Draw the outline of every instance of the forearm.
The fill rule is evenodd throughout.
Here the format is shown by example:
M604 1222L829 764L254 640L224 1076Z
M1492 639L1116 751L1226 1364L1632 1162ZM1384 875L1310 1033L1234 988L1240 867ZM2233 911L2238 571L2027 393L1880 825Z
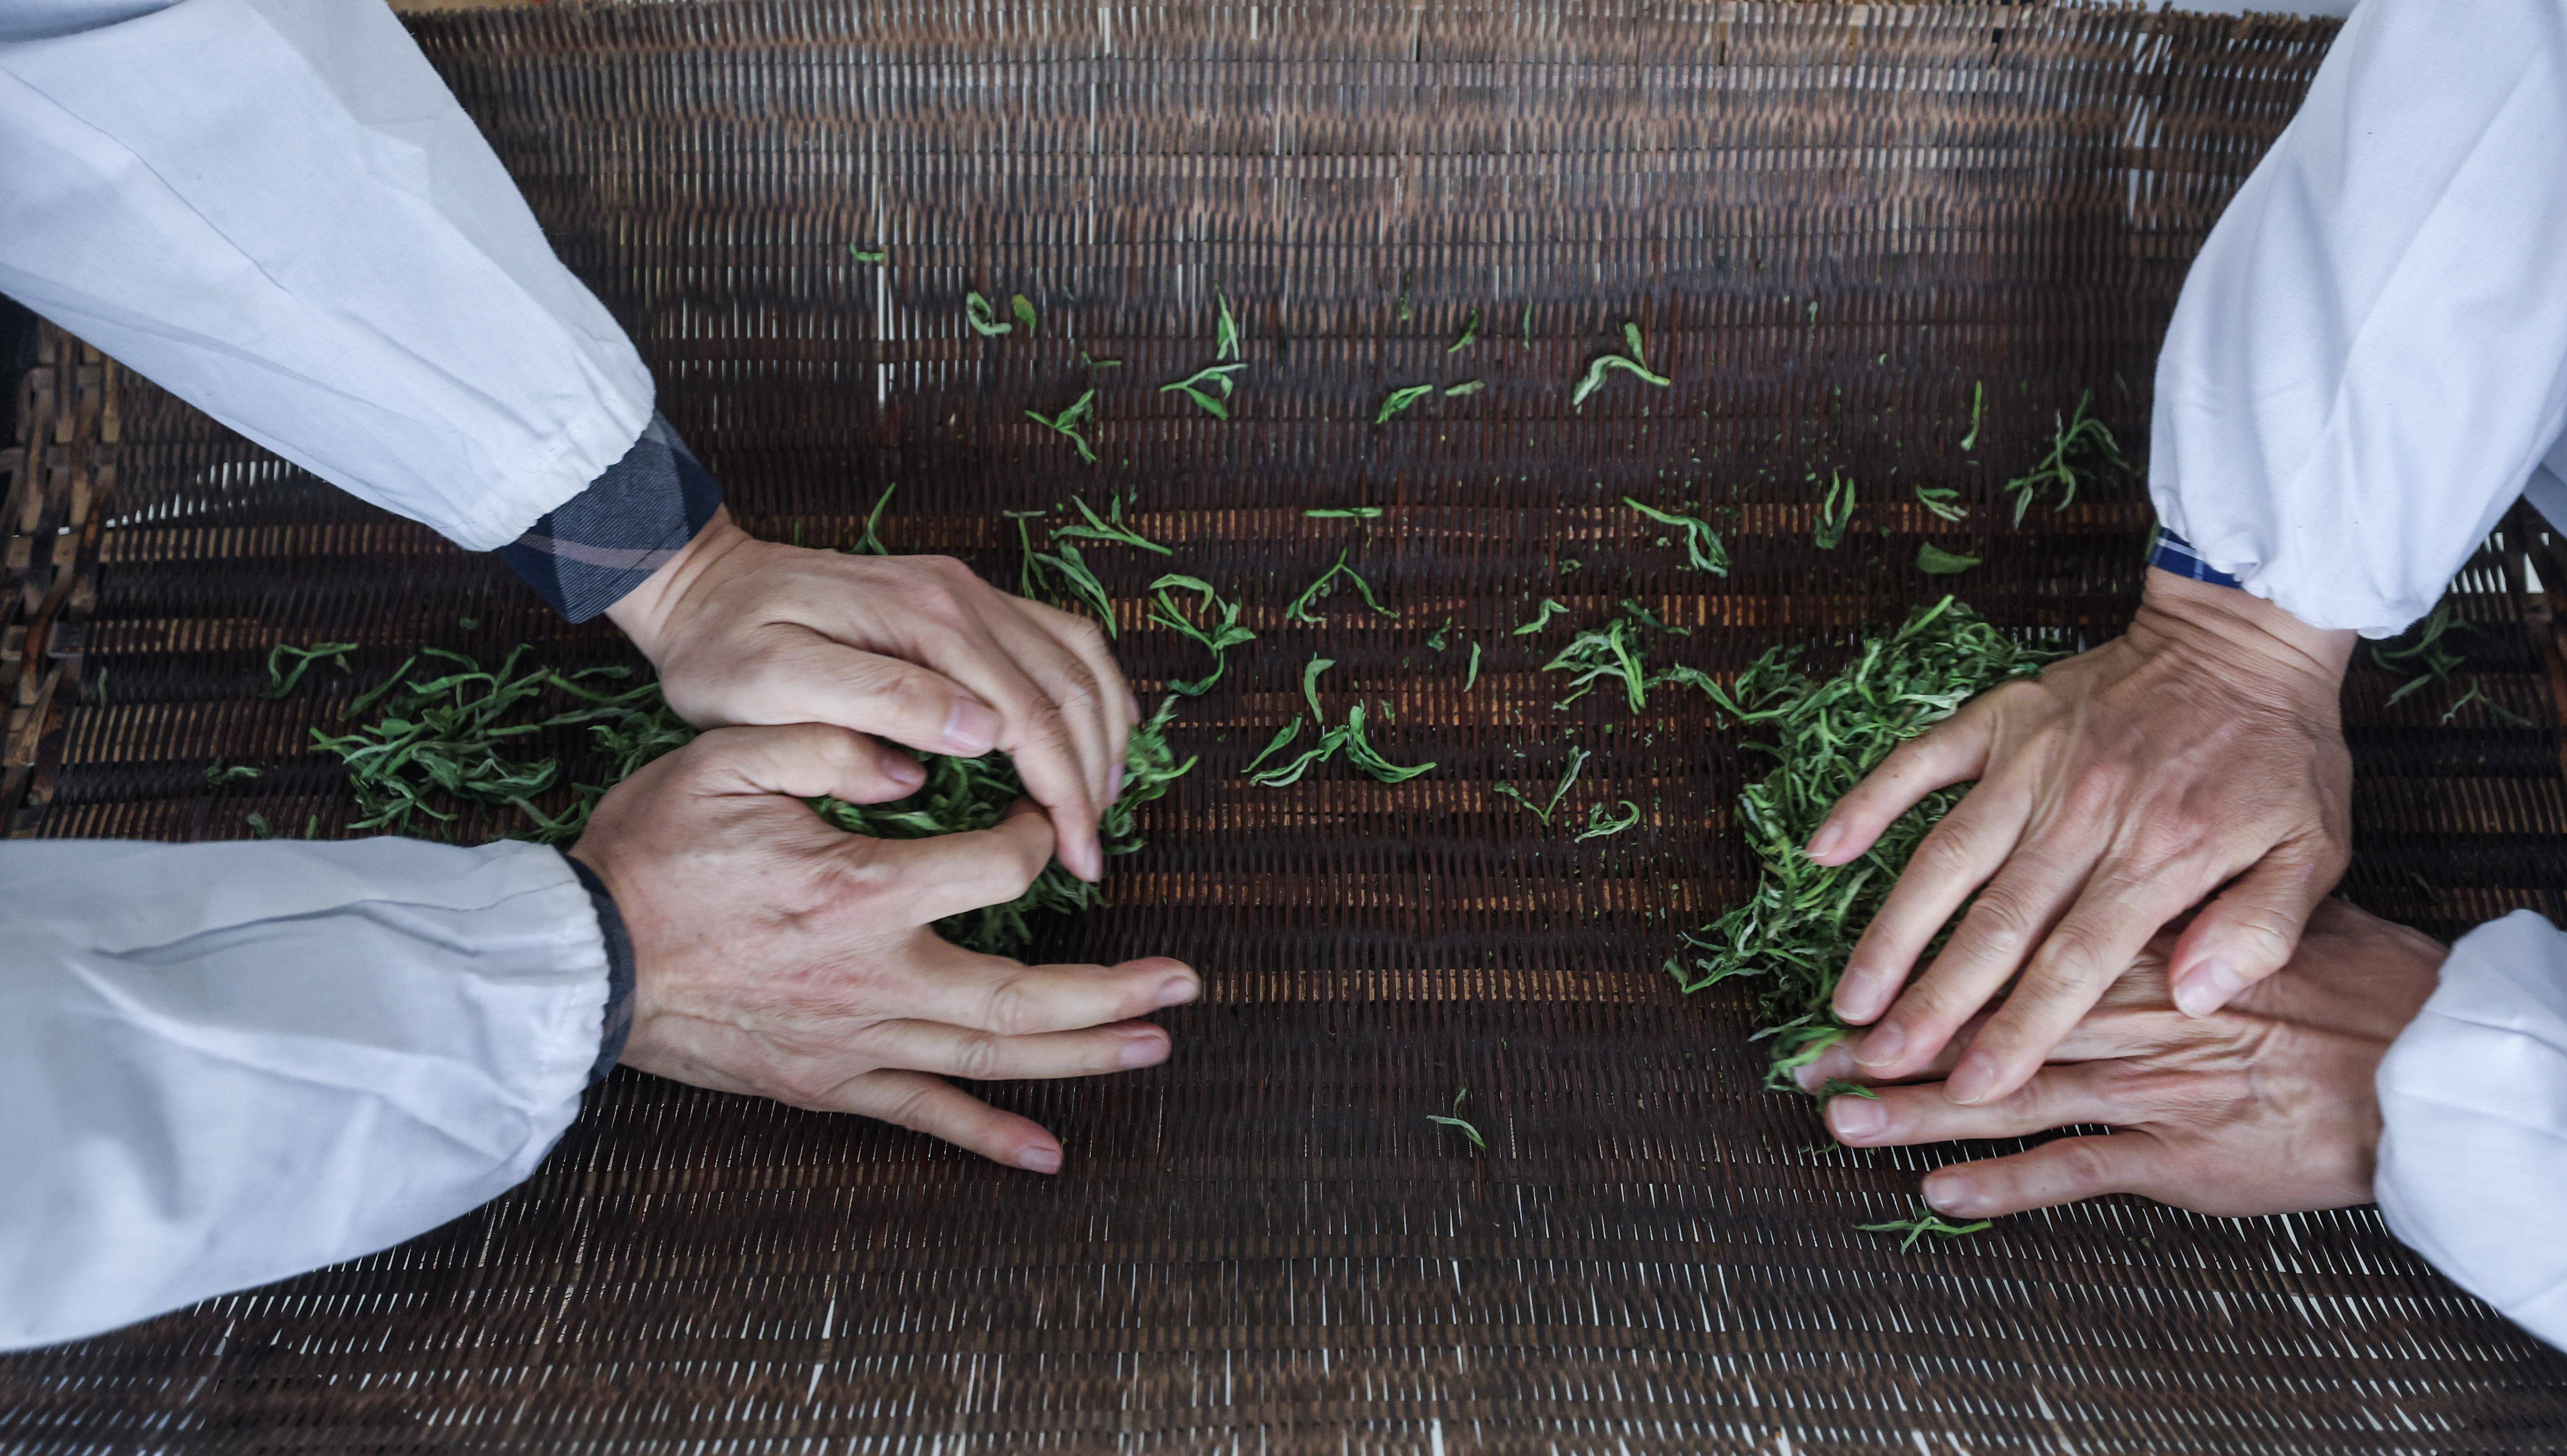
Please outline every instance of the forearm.
M2554 164L2567 149L2567 9L2554 0L2491 0L2458 25L2433 0L2367 0L2350 21L2293 122L2224 213L2191 271L2160 357L2150 457L2152 493L2161 518L2218 569L2312 625L2388 636L2422 615L2513 499L2567 422L2567 278L2555 266L2554 239L2567 229L2567 174Z
M162 845L24 841L0 846L0 902L18 908L0 939L0 1349L63 1340L383 1248L446 1222L524 1179L562 1133L602 1058L613 976L597 903L558 852L515 843L465 849L381 838L356 842Z
M2520 911L2462 937L2442 967L2438 988L2383 1059L2377 1078L2383 1123L2374 1193L2393 1230L2448 1277L2552 1344L2567 1347L2567 937L2532 912Z

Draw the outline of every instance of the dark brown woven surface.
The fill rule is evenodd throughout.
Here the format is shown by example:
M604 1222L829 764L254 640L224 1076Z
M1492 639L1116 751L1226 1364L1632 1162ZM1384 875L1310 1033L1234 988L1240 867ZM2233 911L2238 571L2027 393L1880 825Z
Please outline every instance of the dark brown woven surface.
M2135 600L2147 509L2130 481L2007 531L1992 493L2082 388L2139 447L2153 351L2188 256L2307 82L2327 26L1947 8L1695 5L1070 7L993 4L700 6L463 17L423 35L576 268L631 327L678 422L754 530L842 545L883 481L901 482L886 537L1014 579L1008 510L1127 489L1179 568L1244 591L1260 639L1182 727L1205 763L1145 819L1152 842L1058 956L1180 955L1205 971L1207 1004L1171 1015L1175 1061L1134 1077L992 1090L1062 1133L1072 1161L1054 1181L999 1170L909 1135L618 1074L527 1187L403 1249L73 1346L0 1360L0 1447L10 1451L372 1450L1555 1452L2544 1450L2567 1428L2567 1364L2437 1279L2364 1211L2220 1222L2127 1200L2084 1205L1906 1255L1852 1225L1902 1211L1929 1154L1830 1152L1806 1103L1766 1092L1739 997L1677 998L1658 963L1751 874L1726 814L1747 765L1692 701L1553 708L1542 642L1508 635L1548 595L1595 620L1626 596L1693 630L1684 659L1725 670L1778 640L1839 639L1939 592L1917 572L1915 482L1959 485L1974 516L1932 539L1989 556L1959 588L1997 621L2109 635ZM335 768L303 743L363 673L278 705L254 701L269 644L349 638L377 674L419 643L611 658L610 635L562 629L502 571L297 475L140 382L54 346L11 464L10 797L18 833L212 838L349 818ZM2525 594L2519 537L2463 577L2472 670L2539 729L2438 725L2435 693L2384 708L2390 676L2358 668L2347 699L2358 762L2356 899L2443 934L2520 905L2559 915L2567 872L2544 598ZM1284 791L1246 787L1238 768L1290 714L1311 654L1336 658L1332 686L1396 705L1384 750L1439 769L1395 788L1329 768ZM1576 795L1640 801L1639 829L1579 846L1489 791L1555 777L1571 742L1599 749ZM1153 388L1211 359L1211 289L1241 304L1252 336L1236 422L1211 423ZM1681 571L1617 500L1735 504L1727 580ZM1281 609L1344 545L1401 616L1289 626ZM1140 621L1140 588L1164 563L1102 549L1144 694L1200 653ZM1619 382L1573 416L1567 387L1623 317L1639 319L1670 391ZM1021 418L1077 397L1079 347L1126 363L1103 380L1097 469ZM1813 470L1863 482L1855 535L1832 553L1812 547ZM1038 338L972 339L959 300L970 286L1042 306ZM1391 386L1470 379L1489 390L1370 425ZM1489 654L1477 692L1425 639L1448 618ZM1485 1155L1424 1121L1467 1085ZM1988 385L1988 442L1956 450L1972 381ZM92 598L77 580L103 485L113 484ZM203 785L214 757L271 765L256 784ZM1374 524L1304 520L1302 506L1383 504ZM890 247L888 271L851 264L849 241ZM1472 307L1484 342L1443 352Z

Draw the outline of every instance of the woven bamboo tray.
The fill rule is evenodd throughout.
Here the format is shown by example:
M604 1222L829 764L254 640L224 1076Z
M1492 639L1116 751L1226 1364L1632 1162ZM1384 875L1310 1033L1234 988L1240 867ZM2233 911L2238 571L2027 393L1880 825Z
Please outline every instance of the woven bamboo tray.
M1728 817L1749 762L1692 701L1553 706L1546 645L1509 633L1546 596L1596 619L1626 597L1689 629L1683 660L1725 671L1777 641L1840 642L1953 586L1999 623L2106 638L2135 601L2149 510L2130 479L2008 529L1997 494L2082 392L2139 454L2155 344L2199 239L2298 100L2332 27L2108 11L1698 3L1078 5L905 2L573 7L423 19L420 37L519 178L565 256L633 330L676 420L754 531L843 546L887 481L894 549L950 552L1012 584L1012 510L1124 490L1181 569L1244 592L1258 640L1179 729L1204 764L1145 819L1151 843L1052 956L1179 955L1206 975L1163 1069L991 1093L1063 1133L1068 1170L1040 1181L899 1132L618 1073L526 1187L406 1247L75 1345L0 1359L0 1451L1431 1453L2536 1451L2567 1431L2567 1363L2434 1276L2366 1210L2235 1222L2107 1199L1907 1254L1852 1226L1903 1210L1919 1173L1956 1153L1832 1150L1804 1100L1764 1092L1741 997L1677 997L1659 963L1752 874ZM20 390L8 490L5 804L13 834L242 838L247 817L343 833L345 788L307 730L418 644L613 661L612 634L562 627L500 568L337 495L56 334ZM2497 728L2357 666L2346 701L2358 766L2356 900L2443 935L2518 906L2567 914L2545 534L2516 520L2460 579L2471 672L2536 728ZM1394 788L1329 768L1284 791L1248 787L1239 769L1292 710L1311 654L1338 660L1329 685L1393 706L1384 749L1438 770ZM1645 806L1632 832L1579 845L1490 791L1554 780L1572 744L1595 749L1579 791ZM1098 550L1144 696L1201 655L1140 615L1160 558ZM1728 578L1683 571L1618 502L1732 506ZM1154 387L1210 361L1215 288L1249 326L1236 421L1216 423ZM1282 608L1344 547L1400 615L1286 624ZM256 700L270 644L356 640L360 672L276 704ZM1125 362L1101 380L1095 468L1022 417L1077 397L1080 349ZM1618 383L1573 413L1568 386L1631 318L1672 388ZM1038 303L1039 335L983 342L962 321L967 288ZM1815 548L1813 481L1841 468L1863 483L1852 537ZM1391 387L1477 378L1489 388L1372 425ZM1425 1121L1467 1086L1485 1154ZM1914 570L1920 539L1988 558L1957 580ZM1973 515L1947 528L1914 503L1913 484L1956 485ZM257 782L207 787L213 758L269 765ZM1305 519L1305 506L1383 505L1374 522ZM1957 447L1979 382L1989 425L1975 453ZM1482 341L1445 353L1474 308Z

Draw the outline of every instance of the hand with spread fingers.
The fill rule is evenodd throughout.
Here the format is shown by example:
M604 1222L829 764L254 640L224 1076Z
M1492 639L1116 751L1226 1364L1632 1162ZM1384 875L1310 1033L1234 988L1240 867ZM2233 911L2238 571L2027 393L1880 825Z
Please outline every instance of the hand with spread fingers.
M756 540L724 513L607 614L657 666L671 708L699 727L822 722L934 752L976 757L997 747L1009 753L1030 795L1049 812L1062 865L1089 882L1104 872L1098 818L1119 790L1128 735L1140 712L1096 625L1073 614L998 591L951 557L850 555Z
M1847 1022L1871 1025L1853 1052L1865 1074L1893 1080L1949 1064L1948 1096L1961 1105L1996 1101L2020 1088L2159 929L2216 893L2172 947L2173 998L2188 1014L2206 1015L2289 961L2305 920L2338 879L2348 858L2350 770L2336 700L2355 634L2318 631L2249 594L2151 569L2143 602L2127 636L1986 695L1896 750L1838 804L1807 847L1813 860L1834 866L1860 857L1890 823L1931 790L1974 779L1976 784L1923 841L1850 958L1833 1006ZM1945 1052L1976 1013L2020 975L2002 1010L1970 1029L1956 1063ZM1929 943L1967 905L1943 950L1919 970Z
M935 934L933 921L1020 896L1052 856L1053 829L1029 803L992 830L897 842L841 833L799 800L826 794L854 802L886 802L918 788L924 773L909 757L837 727L810 725L716 729L641 770L602 799L574 853L604 880L628 928L635 959L634 1022L622 1061L658 1075L816 1109L860 1113L931 1134L1009 1165L1049 1174L1062 1166L1061 1144L1035 1122L994 1108L943 1079L1061 1078L1153 1066L1171 1052L1167 1032L1136 1018L1194 999L1200 984L1187 966L1153 958L1113 966L1035 966L965 951Z
M2055 1139L2027 1152L1939 1169L1924 1180L1923 1195L1935 1210L1959 1217L1995 1217L2111 1193L2131 1193L2211 1215L2246 1216L2370 1203L2383 1121L2374 1077L2388 1048L2432 993L2447 949L2429 938L2329 899L2311 917L2290 964L2205 1016L2177 1011L2169 994L2166 969L2176 938L2162 935L2049 1053L2049 1064L2008 1095L1972 1104L1955 1102L1932 1080L1877 1086L1876 1099L1846 1091L1825 1104L1829 1130L1849 1146L1890 1146L2031 1135L2075 1125L2106 1125L2114 1132ZM1800 1073L1805 1087L1867 1079L1849 1048L1838 1045ZM1916 1072L1927 1079L1949 1072L1958 1050L1948 1049Z

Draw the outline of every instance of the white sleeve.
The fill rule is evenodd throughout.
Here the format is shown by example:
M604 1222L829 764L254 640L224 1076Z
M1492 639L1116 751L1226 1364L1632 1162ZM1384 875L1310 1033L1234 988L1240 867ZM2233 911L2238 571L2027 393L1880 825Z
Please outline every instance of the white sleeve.
M2222 215L2189 273L2158 364L2151 443L2151 492L2160 518L2212 565L2314 626L2388 636L2425 614L2567 426L2567 0L2482 0L2457 10L2440 0L2364 0L2341 32L2299 112Z
M2377 1073L2383 1121L2375 1194L2393 1232L2456 1283L2551 1344L2567 1347L2567 937L2534 912L2519 911L2472 931L2455 944L2421 1015L2396 1040Z
M630 449L653 413L649 372L611 315L560 263L496 157L383 0L36 0L0 7L0 289L252 439L361 497L427 524L469 550L496 549L584 488Z
M527 1177L572 1119L599 1049L610 975L594 905L559 852L518 842L463 848L387 838L357 841L158 845L100 841L0 842L0 1351L68 1339L388 1247L466 1212Z

